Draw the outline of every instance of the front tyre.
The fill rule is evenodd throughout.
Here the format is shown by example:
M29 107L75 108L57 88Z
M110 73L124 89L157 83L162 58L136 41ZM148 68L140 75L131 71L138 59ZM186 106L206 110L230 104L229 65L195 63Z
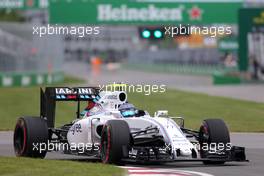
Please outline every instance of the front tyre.
M15 128L13 139L14 149L16 156L21 157L23 157L44 158L47 152L48 133L48 129L46 121L44 119L37 117L22 117L17 120L17 122Z
M218 146L224 146L225 149L227 145L230 145L230 138L229 131L225 123L222 119L205 119L200 128L199 134L199 138L200 148L201 146L200 152L201 158L207 158L210 160L203 161L204 164L223 164L226 162L224 161L219 161L211 160L208 158L209 152L208 148L211 148L211 146L216 146L217 148L215 149L218 149ZM205 144L208 147L204 147ZM206 148L207 150L203 149Z
M101 158L102 162L105 163L120 164L121 160L124 156L124 153L126 156L128 152L128 148L130 141L130 132L128 124L125 121L121 120L109 120L104 126L102 131L101 140L101 148L100 146L101 152L100 150Z

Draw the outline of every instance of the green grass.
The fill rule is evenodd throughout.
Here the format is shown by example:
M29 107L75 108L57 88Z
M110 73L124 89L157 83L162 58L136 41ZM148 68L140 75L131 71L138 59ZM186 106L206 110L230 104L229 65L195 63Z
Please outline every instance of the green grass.
M43 160L39 159L19 158L4 157L0 157L0 166L1 176L36 176L34 175L43 176L99 176L119 176L124 175L124 171L120 168L110 165L103 164L99 163L93 163L79 162L59 160Z
M231 131L242 132L264 132L264 103L258 103L211 96L203 95L205 94L192 93L174 90L168 90L166 93L152 94L149 97L139 93L129 94L128 99L131 102L141 109L144 109L148 111L152 114L157 110L169 110L169 115L174 116L183 116L186 120L186 127L197 129L200 125L203 119L210 118L221 118L225 120ZM39 115L39 87L33 87L29 88L0 88L0 130L13 130L17 118L26 115ZM75 118L76 106L75 102L58 102L56 118L56 124L61 125L70 121Z
M67 84L81 84L85 83L85 80L84 80L77 78L69 76L65 76L64 81L65 86Z

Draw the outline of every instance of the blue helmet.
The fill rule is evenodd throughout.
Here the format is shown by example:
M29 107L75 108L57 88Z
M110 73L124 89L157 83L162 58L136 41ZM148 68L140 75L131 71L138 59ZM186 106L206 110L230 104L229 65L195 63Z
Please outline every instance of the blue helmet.
M120 104L119 110L122 115L122 116L126 118L127 117L134 117L136 114L136 109L134 105L129 103L125 103L121 105Z

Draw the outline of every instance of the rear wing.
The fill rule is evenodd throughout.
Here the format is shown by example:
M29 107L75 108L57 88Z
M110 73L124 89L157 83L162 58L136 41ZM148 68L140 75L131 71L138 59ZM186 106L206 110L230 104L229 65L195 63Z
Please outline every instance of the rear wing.
M47 124L49 128L53 128L55 123L55 116L56 102L59 101L76 101L77 103L77 110L76 114L78 119L80 116L80 101L98 101L100 97L99 95L100 89L97 87L72 87L74 88L66 87L47 87L44 89L40 88L40 116L41 118L45 118L47 120Z

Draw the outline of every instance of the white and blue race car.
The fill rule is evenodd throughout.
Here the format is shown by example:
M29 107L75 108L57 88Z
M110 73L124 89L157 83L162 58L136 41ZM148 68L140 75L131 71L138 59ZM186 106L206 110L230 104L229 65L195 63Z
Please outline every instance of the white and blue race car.
M146 111L136 109L133 104L128 103L126 92L120 91L100 91L99 88L91 87L78 87L74 88L62 87L48 87L44 90L41 89L41 108L39 117L22 117L18 119L14 133L14 149L17 156L44 158L47 152L55 151L75 155L81 155L98 158L104 163L111 163L118 164L129 161L144 162L149 162L156 161L160 162L179 161L201 161L206 164L222 164L228 161L246 161L245 151L244 147L231 146L229 132L227 127L221 119L205 119L198 131L185 128L184 123L184 119L179 117L170 117L167 111L157 111L153 117ZM77 101L77 116L72 122L59 127L55 127L55 110L57 101ZM86 101L90 103L84 112L80 112L80 101Z

